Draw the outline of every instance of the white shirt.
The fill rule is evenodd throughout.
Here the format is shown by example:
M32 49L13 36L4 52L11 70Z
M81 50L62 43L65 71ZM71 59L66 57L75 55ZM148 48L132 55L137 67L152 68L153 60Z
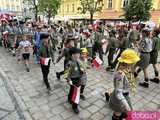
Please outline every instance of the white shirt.
M23 40L25 41L21 41L19 44L22 48L22 53L30 53L29 49L31 45L31 43L27 40Z

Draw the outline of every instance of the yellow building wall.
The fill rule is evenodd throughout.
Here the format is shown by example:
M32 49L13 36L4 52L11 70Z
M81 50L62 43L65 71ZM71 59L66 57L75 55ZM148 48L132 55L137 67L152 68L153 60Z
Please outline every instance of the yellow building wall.
M101 12L95 14L94 17L96 19L123 19L119 17L123 14L123 12L122 7L123 9L123 4L124 0L112 0L112 9L108 8L108 3L109 5L108 1L110 0L103 0L103 4L104 4L103 8ZM67 17L72 19L73 18L89 18L89 14L84 15L79 13L78 10L77 10L80 5L80 0L62 0L62 4L60 8L57 16L60 17ZM152 16L151 20L155 21L157 23L160 18L160 0L153 0L153 10L151 12ZM74 9L73 11L73 6L71 5L74 5Z
M22 0L0 0L0 9L2 10L6 10L10 11L19 12L21 11L22 4Z

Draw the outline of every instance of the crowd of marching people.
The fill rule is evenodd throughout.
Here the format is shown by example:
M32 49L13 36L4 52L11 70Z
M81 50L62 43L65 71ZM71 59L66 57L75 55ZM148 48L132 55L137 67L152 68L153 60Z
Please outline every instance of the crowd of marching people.
M70 86L70 90L68 96L68 101L72 106L74 112L78 114L79 112L78 106L79 102L79 98L85 101L85 96L84 92L87 81L87 69L91 69L93 67L99 67L103 65L108 60L106 71L114 71L114 77L113 79L114 89L112 93L106 92L105 94L107 102L109 103L111 109L114 111L112 119L115 120L121 120L127 117L126 112L133 110L130 98L130 94L131 92L135 93L137 84L136 83L136 78L142 70L144 74L144 80L139 83L140 87L149 88L150 81L159 84L160 82L158 67L158 53L160 49L160 28L152 28L146 25L129 26L120 26L120 27L109 25L105 25L100 21L95 24L91 25L84 25L80 23L74 26L60 22L56 24L48 25L40 23L35 23L30 21L26 22L14 20L6 21L8 20L1 20L1 39L0 44L8 51L12 53L17 59L17 61L24 61L25 68L28 73L31 69L29 63L31 53L35 59L35 63L40 65L42 72L44 82L49 93L52 91L48 78L51 63L56 64L62 59L64 60L64 70L55 72L57 79L61 80L61 76L64 76ZM153 65L155 76L154 78L150 78L148 71L149 64ZM54 57L58 52L58 58ZM107 55L107 60L103 57Z

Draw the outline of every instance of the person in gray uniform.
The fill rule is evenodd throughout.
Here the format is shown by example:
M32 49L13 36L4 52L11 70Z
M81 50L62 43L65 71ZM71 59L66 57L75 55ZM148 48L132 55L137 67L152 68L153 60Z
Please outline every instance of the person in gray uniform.
M101 42L104 37L103 33L102 28L98 27L94 35L94 41L93 50L93 54L94 58L96 55L96 51L98 53L101 60L103 61L103 55L102 42Z
M131 49L128 49L124 51L118 59L119 62L116 70L114 76L114 80L113 85L114 83L114 89L112 93L110 94L109 103L110 108L114 111L112 118L112 120L123 120L123 118L126 118L127 112L132 110L132 105L130 99L130 92L134 92L136 87L135 84L135 79L133 73L135 72L132 69L133 65L139 61L140 59L136 52L135 51Z
M153 44L153 48L150 54L151 58L150 59L150 64L152 64L154 69L155 76L152 80L151 78L150 81L158 84L159 82L160 84L159 74L157 62L158 56L158 51L160 50L159 41L160 43L160 38L158 38L158 36L160 33L160 29L155 29L152 34L153 38L152 37Z
M146 28L142 30L142 39L139 44L139 48L140 56L141 60L137 63L137 66L139 66L138 70L136 71L135 76L136 77L141 70L143 70L144 76L144 82L139 83L140 86L147 88L149 87L149 83L148 72L147 67L148 69L150 58L150 53L152 50L152 41L150 37L150 32L148 28Z
M68 102L72 104L72 108L75 113L77 114L79 113L78 104L77 102L73 101L73 99L72 99L74 95L75 87L78 88L80 88L81 84L81 78L83 73L80 66L80 62L78 61L80 56L80 49L79 49L75 47L71 48L70 51L71 59L68 64L68 67L65 71L65 77L70 86L70 90L68 96ZM80 89L78 94L80 95Z

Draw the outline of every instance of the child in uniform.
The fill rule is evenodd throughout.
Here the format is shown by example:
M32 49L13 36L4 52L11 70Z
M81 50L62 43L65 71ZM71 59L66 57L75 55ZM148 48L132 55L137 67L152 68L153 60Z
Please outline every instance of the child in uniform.
M123 120L124 116L125 118L126 116L127 111L133 110L132 109L132 107L130 99L130 90L134 92L135 92L136 85L134 76L134 72L133 67L140 59L136 52L135 51L131 49L128 49L124 51L118 59L119 63L118 64L117 69L114 76L114 89L110 96L109 100L109 104L110 108L114 111L112 118L112 120Z
M23 37L23 39L19 44L19 45L18 49L21 50L22 56L23 59L25 64L26 70L28 73L30 71L29 66L30 50L31 46L31 42L28 40L27 39L27 35L26 33Z
M83 93L84 93L84 91L87 81L87 75L86 71L88 67L89 69L88 62L88 54L89 54L87 49L85 48L81 48L81 49L80 64L82 72L83 72L83 74L81 78L81 83L80 98L83 100L85 100L85 97Z
M159 29L155 29L152 34L153 38L152 37L153 45L152 50L150 54L151 58L150 56L150 64L152 64L154 69L155 76L152 80L151 78L150 81L158 84L159 83L160 83L159 73L158 68L157 59L158 61L158 52L160 48L158 45L158 44L160 40L160 38L158 38L158 36L160 32L160 30Z
M71 60L70 61L68 64L68 68L66 68L65 73L65 77L70 86L70 90L69 92L68 99L69 103L73 104L72 105L72 108L75 113L77 114L79 113L78 104L79 103L75 103L72 99L74 94L75 88L78 88L79 89L81 85L81 78L83 73L80 67L79 59L80 55L80 49L74 47L70 49ZM77 94L80 95L80 91L81 90L77 91ZM80 97L79 95L78 98Z

